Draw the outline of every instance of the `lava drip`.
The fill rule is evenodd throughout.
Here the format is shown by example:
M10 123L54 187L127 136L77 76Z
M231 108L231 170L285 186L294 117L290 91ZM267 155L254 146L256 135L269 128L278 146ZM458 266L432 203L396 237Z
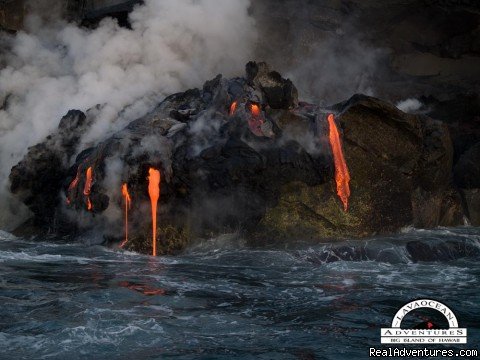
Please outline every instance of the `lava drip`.
M92 183L93 179L92 178L92 167L88 167L87 171L86 172L86 180L85 182L83 194L87 197L87 210L90 211L93 209L93 206L91 202L90 198Z
M125 206L125 238L120 245L120 249L124 247L128 241L128 209L130 208L131 204L131 199L130 195L128 191L128 187L126 183L125 182L122 186L122 194L124 198Z
M234 101L231 105L230 107L229 114L231 116L235 113L237 106L237 101Z
M329 140L331 147L333 155L335 170L335 178L337 190L337 194L341 200L344 206L344 210L347 211L348 207L348 201L350 194L350 189L349 184L350 180L350 176L343 152L339 132L335 122L333 113L328 115L329 131Z
M258 104L253 103L249 105L251 115L248 121L248 123L249 127L253 134L257 136L264 136L262 129L262 125L266 122L265 121L262 115L260 107Z
M80 167L78 167L76 176L72 181L69 186L67 192L67 196L66 200L68 206L69 205L71 204L70 193L72 191L77 187L80 177Z
M160 195L160 182L161 178L160 171L150 167L148 179L149 183L148 190L151 202L152 220L152 255L155 256L157 255L156 242L157 220L157 205Z

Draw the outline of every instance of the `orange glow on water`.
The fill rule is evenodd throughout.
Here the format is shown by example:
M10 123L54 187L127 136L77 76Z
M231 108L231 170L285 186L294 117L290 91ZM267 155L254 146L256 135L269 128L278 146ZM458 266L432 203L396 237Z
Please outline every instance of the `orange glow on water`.
M92 203L91 202L89 196L87 199L87 209L88 211L92 211L93 207Z
M237 101L235 101L231 104L230 108L229 113L230 116L234 114L236 110L237 106Z
M149 183L148 190L151 202L152 222L152 242L153 240L152 247L152 255L155 256L157 255L156 242L157 220L157 207L158 201L160 197L160 184L161 178L160 171L150 167L148 179Z
M333 113L328 115L329 131L329 140L333 154L335 170L335 178L337 190L337 194L341 200L344 206L344 210L347 211L348 207L348 202L350 194L350 186L349 188L350 176L349 171L345 160L340 139L340 135L335 122Z
M128 187L126 183L125 182L122 186L122 196L124 197L125 209L125 238L120 245L120 248L123 248L128 241L128 209L130 208L131 204L131 199L130 195L128 191Z
M164 295L166 294L166 290L161 288L156 288L148 285L126 281L122 281L118 283L118 285L143 294L148 296L159 295Z

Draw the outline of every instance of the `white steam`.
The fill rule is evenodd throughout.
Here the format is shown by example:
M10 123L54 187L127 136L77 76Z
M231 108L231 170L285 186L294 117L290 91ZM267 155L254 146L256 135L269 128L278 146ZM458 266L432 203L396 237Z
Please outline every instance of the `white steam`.
M12 201L7 191L9 170L25 155L27 148L41 141L56 128L61 117L70 109L86 110L98 104L103 105L93 129L83 139L84 143L96 141L121 128L129 121L142 115L164 96L187 88L201 86L205 79L210 79L219 72L228 76L238 72L251 57L256 39L255 23L248 14L249 0L146 0L145 5L137 7L130 15L132 30L120 28L113 19L104 19L96 30L84 29L72 24L58 23L46 26L38 17L29 18L26 32L20 32L11 40L10 49L4 56L7 66L0 71L0 209L0 228L11 228L17 225L12 219ZM125 109L120 117L119 112Z
M418 111L422 108L423 104L418 100L414 98L408 98L410 99L403 100L397 103L396 107L400 110L407 113L413 113Z
M320 39L311 45L311 51L298 66L294 67L288 75L297 86L303 98L323 105L327 105L345 100L357 92L372 96L376 93L375 85L381 61L384 55L384 50L372 47L354 37L341 36L331 36L325 39Z

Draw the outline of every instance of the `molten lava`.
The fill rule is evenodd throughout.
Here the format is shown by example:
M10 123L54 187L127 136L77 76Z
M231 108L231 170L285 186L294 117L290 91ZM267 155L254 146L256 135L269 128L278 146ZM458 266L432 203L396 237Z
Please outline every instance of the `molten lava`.
M130 208L131 204L131 199L130 195L128 191L128 188L126 183L125 182L122 186L122 196L124 197L125 207L125 237L124 241L120 244L120 248L123 248L128 241L128 209Z
M92 204L90 200L89 196L91 192L92 182L92 167L88 167L87 171L86 172L86 180L85 182L83 194L86 196L87 196L87 210L91 211L93 208Z
M148 179L149 183L148 190L151 202L152 219L153 239L152 237L153 245L152 255L155 256L157 255L156 245L157 215L157 205L160 195L160 184L161 178L160 171L150 167Z
M84 195L89 196L91 192L92 182L92 167L88 167L87 171L86 172L86 179L84 189Z
M259 105L255 104L251 104L250 107L251 116L248 120L248 123L249 127L253 134L257 136L264 136L262 129L262 125L266 122L261 113L261 111Z
M259 116L260 114L260 107L256 104L252 104L251 107L251 112L253 116Z
M70 184L68 188L68 191L70 191L76 188L77 184L78 185L80 173L79 174L79 170L77 170L77 174L76 176Z
M329 140L333 154L335 170L335 178L337 190L337 194L341 200L344 206L344 210L347 211L348 207L348 201L350 194L350 189L349 184L350 180L350 176L346 162L344 156L342 148L341 143L339 132L336 125L333 114L328 114L329 132Z
M237 106L237 101L235 101L231 104L230 108L229 113L230 116L234 114L236 110Z
M66 198L67 205L71 205L70 192L73 190L77 187L79 181L80 175L80 166L77 170L77 172L76 176L70 184L67 191L67 200Z

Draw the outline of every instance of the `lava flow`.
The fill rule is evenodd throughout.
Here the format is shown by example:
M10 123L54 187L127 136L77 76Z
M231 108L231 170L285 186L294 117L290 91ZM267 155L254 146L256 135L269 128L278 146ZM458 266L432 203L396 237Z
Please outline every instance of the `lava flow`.
M76 176L72 181L69 186L67 192L67 200L66 198L67 205L71 205L70 192L75 189L78 184L80 176L80 166L77 170L77 172Z
M88 167L87 171L86 172L86 179L83 193L86 197L87 195L87 210L91 211L93 208L93 206L91 202L89 197L91 192L92 182L92 167Z
M157 205L160 195L160 182L161 178L160 171L150 167L148 179L149 183L148 190L151 201L152 219L153 239L152 237L153 245L152 255L155 256L157 255L156 245L157 217Z
M250 106L251 116L248 121L248 124L251 131L257 136L262 136L264 135L261 127L264 123L265 121L261 113L261 110L258 104L251 104Z
M335 170L335 178L337 190L337 194L341 200L344 206L344 210L347 211L348 207L348 201L350 194L350 188L349 186L350 176L346 162L344 156L341 144L340 136L335 122L333 113L328 115L329 131L329 140L333 154Z
M124 241L120 244L120 248L123 248L128 241L128 209L130 208L131 204L131 199L130 195L128 191L128 188L126 183L125 182L122 186L122 196L124 197L125 207L125 237Z
M229 113L230 116L234 114L236 110L237 105L237 101L235 101L231 104L230 108Z

